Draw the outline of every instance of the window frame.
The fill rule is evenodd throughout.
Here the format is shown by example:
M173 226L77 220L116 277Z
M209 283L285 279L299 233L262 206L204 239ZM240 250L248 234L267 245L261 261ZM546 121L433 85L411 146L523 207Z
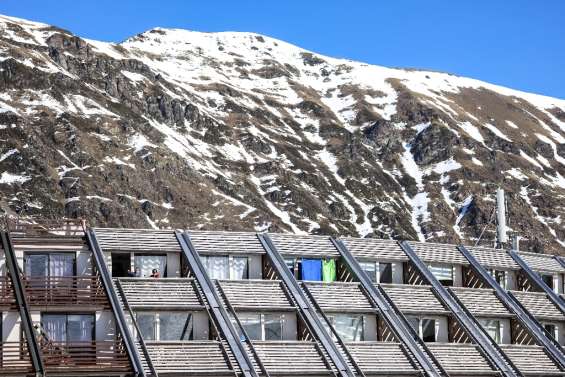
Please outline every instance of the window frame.
M555 341L559 342L559 327L556 323L548 322L542 322L541 324L544 329L553 337ZM553 331L550 331L546 328L549 326L553 327Z
M500 344L502 344L503 336L503 328L501 319L483 318L483 319L479 319L479 322L489 337L491 337L495 343ZM496 336L493 338L489 332L489 328L488 324L492 324L490 323L496 323Z
M27 261L27 257L32 255L37 256L47 256L47 271L46 269L47 274L46 276L47 278L51 277L51 268L50 270L51 256L54 255L69 255L73 257L73 275L70 276L77 276L77 253L72 251L24 251L23 255L24 273L25 277L35 277L28 274Z
M332 339L337 340L335 333L339 333L339 332L336 326L336 316L354 318L360 318L361 327L360 340L352 340L352 342L365 341L366 319L365 315L361 314L351 313L328 313L326 316L328 320L329 324L333 329L335 331L329 331L330 335L331 335ZM344 341L348 342L350 340L344 340L342 336L340 336Z
M40 312L40 323L42 331L46 333L46 330L44 324L44 315L58 315L65 316L65 329L66 337L64 344L73 344L73 342L69 342L68 336L69 336L68 326L69 322L69 316L88 316L92 317L91 342L96 342L96 312L76 312L78 313L70 312L55 312L48 311L44 312ZM58 343L57 341L53 343Z
M249 274L250 268L250 256L246 255L224 254L218 255L205 254L200 256L202 264L205 268L207 274L210 276L209 270L208 263L209 258L227 258L227 272L228 280L250 280ZM236 278L235 259L245 259L246 264L245 269L245 277L241 279Z
M444 286L449 286L451 287L455 285L455 278L454 267L453 265L439 264L428 264L428 269L437 280ZM444 279L440 276L437 276L441 274L438 274L434 273L434 269L438 270L443 269L445 270L450 269L450 274L451 278L449 279ZM450 282L449 284L446 282Z
M167 255L166 253L157 253L137 252L132 252L130 258L130 267L131 271L135 271L136 263L136 257L150 256L163 257L165 258L165 266L164 271L159 271L161 279L162 278L167 277L168 264ZM147 277L140 276L140 278L149 278L149 276Z
M390 261L361 261L360 264L361 268L369 277L373 283L380 284L394 284L394 279L395 273L394 262ZM390 282L382 282L382 274L381 267L386 265L390 267ZM369 274L367 270L364 266L368 266L371 265L371 270L374 274Z
M237 315L242 327L245 327L244 321L245 319L242 320L242 317L246 317L255 316L259 318L259 324L261 336L261 339L255 339L251 338L250 340L263 341L284 341L285 336L284 336L286 316L286 313L270 312L244 312ZM266 339L266 333L267 335L265 317L269 315L270 316L278 316L279 321L280 325L280 339Z
M438 336L439 324L440 322L438 318L425 316L407 316L407 320L411 326L410 321L417 321L417 330L412 327L415 331L422 341L424 341L423 326L423 321L433 321L434 325L433 327L434 331L434 341L426 341L429 343L438 343Z
M508 271L506 270L489 269L489 272L491 276L503 289L508 290ZM502 277L502 284L499 280L500 277Z
M138 325L138 315L151 315L153 318L152 325L153 323L153 339L145 339L143 340L154 342L177 342L190 341L194 340L195 325L194 322L194 312L188 311L154 311L137 310L135 313L135 320ZM189 335L188 339L168 340L161 340L161 314L187 314L187 320L192 324L192 328L187 330ZM141 336L145 337L147 335L142 333Z

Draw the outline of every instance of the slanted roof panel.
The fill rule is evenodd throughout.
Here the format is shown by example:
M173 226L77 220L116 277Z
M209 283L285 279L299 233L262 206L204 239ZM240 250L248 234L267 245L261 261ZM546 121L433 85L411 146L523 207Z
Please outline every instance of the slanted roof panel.
M213 376L234 375L234 370L229 366L226 355L220 343L215 341L166 342L153 342L147 341L147 350L157 373L165 375L173 374L182 375L199 375Z
M345 344L352 356L363 372L368 375L375 374L384 374L388 375L405 374L419 374L403 349L400 344L392 342L349 342Z
M352 255L360 260L398 261L408 261L408 258L400 247L397 241L391 240L376 239L366 238L362 239L356 238L344 238L342 240Z
M449 289L456 294L459 299L473 315L481 317L487 317L510 316L512 315L496 295L493 289L464 288L460 287L450 287Z
M324 311L363 312L373 312L376 310L364 293L359 283L334 282L328 283L302 282L306 286L316 301Z
M292 375L305 375L320 374L324 375L332 372L327 366L321 353L314 342L304 341L286 341L282 342L264 341L254 341L254 346L260 359L271 375L281 375L285 376Z
M280 281L272 280L223 280L218 282L230 303L235 309L254 309L258 310L281 309L286 310L291 309L295 306L289 300L282 288Z
M554 259L551 255L532 253L522 252L518 252L519 256L529 265L531 269L542 272L559 273L565 273L565 268L562 267L558 261Z
M466 247L483 267L489 268L502 269L518 270L521 268L519 266L505 250L482 247Z
M449 312L436 297L433 292L430 286L418 285L404 285L380 284L402 313L433 313L444 314Z
M533 346L501 344L500 346L504 352L518 369L525 375L531 373L537 375L548 373L546 374L562 372L560 369L545 352L543 347L534 345Z
M173 231L169 230L127 229L93 228L102 251L162 252L181 252L180 247Z
M468 265L468 262L458 249L456 245L434 243L414 242L409 242L409 243L420 258L427 263L438 263L453 264Z
M195 249L200 255L207 254L261 254L265 252L256 234L252 232L227 232L205 231L189 231L190 238Z
M512 293L529 312L536 317L542 319L549 319L561 321L565 321L565 317L553 302L549 299L545 293L535 292L512 291Z
M197 294L193 279L171 279L165 278L161 279L119 278L119 281L125 295L131 307L137 309L154 309L158 308L185 309L204 307Z
M476 345L461 343L427 343L427 346L448 374L463 374L467 375L484 374L484 373L498 375L498 373L493 369L489 363L481 353Z
M287 234L271 234L270 232L269 236L280 253L284 255L289 255L320 258L325 257L339 257L339 254L329 237L319 236L307 236Z

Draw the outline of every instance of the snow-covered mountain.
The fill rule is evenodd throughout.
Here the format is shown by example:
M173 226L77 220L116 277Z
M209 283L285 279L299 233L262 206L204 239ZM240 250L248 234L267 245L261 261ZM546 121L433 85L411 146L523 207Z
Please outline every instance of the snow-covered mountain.
M3 212L88 218L92 224L137 227L184 227L210 229L247 229L301 232L473 243L491 217L496 187L501 186L508 192L509 226L527 239L530 250L565 252L565 118L565 100L520 92L472 79L435 72L387 68L323 56L275 39L251 33L206 33L156 28L117 45L82 39L55 27L0 15L0 207ZM485 239L493 240L492 226L485 233Z

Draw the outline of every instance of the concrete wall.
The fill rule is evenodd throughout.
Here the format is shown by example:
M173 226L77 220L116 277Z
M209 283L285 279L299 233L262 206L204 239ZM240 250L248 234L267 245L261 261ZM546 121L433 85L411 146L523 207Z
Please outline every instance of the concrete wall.
M516 290L517 286L517 276L516 271L510 270L506 270L506 280L507 290Z
M367 341L377 341L377 316L372 314L368 315L364 315L364 340Z
M20 342L20 322L21 324L19 313L14 311L8 312L2 312L2 341L9 342Z
M249 279L261 279L263 278L262 273L262 256L257 254L253 254L255 255L249 255L248 264L249 262Z
M167 269L167 276L165 277L181 277L181 268L180 257L181 257L179 253L167 253L167 261L166 259L167 266L166 271Z
M462 287L463 285L463 270L461 265L453 265L452 270L453 268L453 286L456 287Z
M403 271L403 262L397 262L390 262L392 265L392 279L394 284L402 284L404 283L403 278L404 280Z

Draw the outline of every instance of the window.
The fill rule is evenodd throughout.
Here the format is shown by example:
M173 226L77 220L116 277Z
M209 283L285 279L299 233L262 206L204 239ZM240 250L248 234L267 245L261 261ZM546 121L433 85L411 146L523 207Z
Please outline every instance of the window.
M501 343L502 334L501 331L501 325L499 320L480 319L479 321L490 337L497 343Z
M150 277L153 270L157 270L162 278L166 276L166 255L134 255L134 267L136 270L139 269L141 277Z
M544 328L553 338L553 339L558 340L558 329L556 325L554 324L549 323L546 323L542 324Z
M498 270L490 269L489 271L491 275L494 279L502 288L507 289L507 271Z
M46 254L26 254L25 259L25 273L27 277L69 277L75 275L75 253L48 253Z
M248 279L249 275L249 266L248 257L222 256L201 256L201 260L208 274L211 279L227 280L228 279L235 280Z
M393 283L393 276L392 263L382 262L361 262L360 264L362 269L370 278L372 282L377 283Z
M144 340L163 341L193 340L193 319L192 314L183 312L136 312L136 321Z
M410 325L416 332L424 342L436 342L436 319L425 318L411 317L407 317L408 322Z
M547 274L541 274L541 277L544 282L549 288L553 290L554 287L553 282L553 275Z
M430 265L429 268L430 271L442 285L447 286L453 286L453 270L451 266L444 266Z
M378 282L377 278L376 269L376 263L374 262L360 262L361 269L367 274L373 283L374 283Z
M42 335L45 341L50 341L56 343L92 342L94 338L94 314L57 314L42 314L41 319Z
M283 330L284 314L253 313L244 313L237 315L245 331L251 340L283 340Z
M347 342L356 341L364 341L364 322L363 315L336 314L334 315L329 315L327 316L331 326L335 329L337 333L342 340ZM334 334L330 331L328 332L335 338Z
M379 267L379 282L382 283L392 283L392 264L390 263L386 263L380 262L378 263Z

